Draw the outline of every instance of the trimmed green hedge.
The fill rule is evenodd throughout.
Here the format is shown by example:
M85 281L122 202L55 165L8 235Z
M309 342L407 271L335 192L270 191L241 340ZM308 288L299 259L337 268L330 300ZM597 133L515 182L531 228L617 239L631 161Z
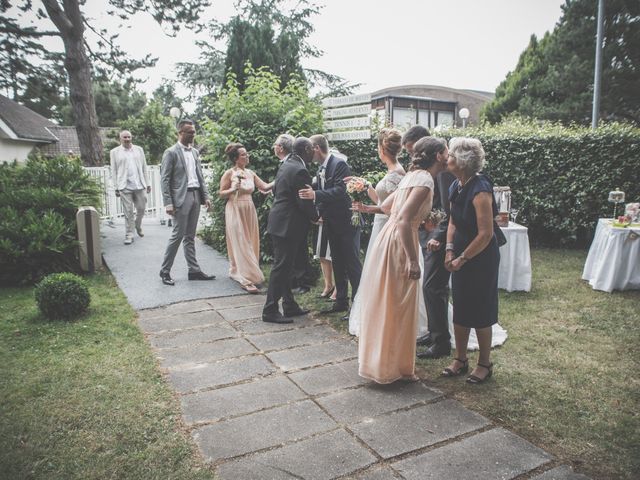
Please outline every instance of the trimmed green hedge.
M29 159L25 165L9 164L0 164L0 285L17 285L36 282L48 273L64 271L77 271L79 267L76 255L77 248L75 215L79 206L100 206L100 187L83 169L78 159L63 157L48 159L36 156Z
M582 127L564 127L556 124L513 121L504 124L449 130L434 134L449 139L458 135L478 138L484 146L487 161L485 170L493 179L496 185L510 186L512 191L512 206L519 209L518 222L528 226L530 240L533 244L553 246L585 247L590 244L598 217L612 217L613 206L607 202L608 191L621 188L626 194L627 202L640 201L640 129L628 125L610 124L594 130ZM363 141L341 142L335 145L348 156L353 172L366 172L382 169L376 153L376 139ZM402 162L405 166L408 160L405 155Z

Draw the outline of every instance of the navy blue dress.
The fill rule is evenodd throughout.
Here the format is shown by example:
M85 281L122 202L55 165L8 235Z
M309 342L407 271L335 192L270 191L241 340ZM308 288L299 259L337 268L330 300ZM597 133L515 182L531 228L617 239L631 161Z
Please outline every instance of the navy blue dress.
M498 274L500 257L498 245L494 234L493 238L482 252L465 262L459 271L452 273L452 295L454 311L453 322L458 325L469 328L481 328L488 327L496 323L498 318ZM451 204L451 220L456 228L454 239L454 252L457 258L478 234L476 211L472 203L476 195L481 192L491 193L493 214L494 218L498 213L497 208L493 195L493 186L491 180L483 174L479 174L467 182L459 191L459 180L454 181L449 190L449 197Z

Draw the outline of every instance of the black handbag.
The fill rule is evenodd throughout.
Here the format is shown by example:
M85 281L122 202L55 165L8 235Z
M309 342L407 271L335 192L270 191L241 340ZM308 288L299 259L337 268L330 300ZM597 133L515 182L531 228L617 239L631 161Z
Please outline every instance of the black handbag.
M506 244L507 242L506 236L504 234L501 229L494 220L493 224L494 228L494 234L495 234L498 246L500 247Z

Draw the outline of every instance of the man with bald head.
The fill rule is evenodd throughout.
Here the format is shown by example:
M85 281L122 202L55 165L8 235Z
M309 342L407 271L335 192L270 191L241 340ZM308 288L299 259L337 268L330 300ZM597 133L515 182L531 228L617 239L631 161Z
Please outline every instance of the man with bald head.
M110 155L111 174L116 196L120 198L125 219L125 244L130 245L133 241L133 234L134 228L140 237L144 236L141 225L147 202L147 195L152 190L147 180L147 164L143 148L132 144L132 133L124 129L120 134L121 145L111 150ZM134 206L136 213L134 217Z
M304 310L296 303L291 290L291 279L296 255L308 233L311 221L316 221L319 216L312 201L299 198L298 191L311 184L312 180L307 168L313 157L313 148L310 140L304 137L298 137L293 144L293 152L283 160L276 175L273 190L274 199L268 218L267 230L272 240L274 256L274 263L270 275L266 301L262 315L263 321L273 323L293 323L292 317L306 314L309 310ZM279 303L282 298L282 314L280 310Z

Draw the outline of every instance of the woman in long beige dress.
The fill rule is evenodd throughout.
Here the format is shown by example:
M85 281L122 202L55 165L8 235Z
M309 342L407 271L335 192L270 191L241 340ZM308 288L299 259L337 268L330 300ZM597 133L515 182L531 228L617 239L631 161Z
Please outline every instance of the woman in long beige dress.
M226 242L230 266L228 275L250 293L259 293L257 286L264 282L264 276L259 265L260 238L259 234L257 213L252 198L252 194L257 186L262 193L267 193L271 188L271 184L264 183L252 170L246 168L249 162L249 155L245 147L239 143L231 143L226 147L225 152L229 160L235 165L225 172L221 178L219 196L227 199L225 210L225 224Z
M410 170L401 181L396 191L390 195L380 207L361 205L357 207L361 212L376 213L379 209L388 214L389 219L370 248L363 269L359 291L362 303L361 313L363 320L360 326L359 353L359 375L385 385L400 379L415 379L416 332L419 313L419 280L421 276L419 256L418 227L427 217L431 209L434 183L433 178L446 166L447 146L443 139L427 137L416 142Z

